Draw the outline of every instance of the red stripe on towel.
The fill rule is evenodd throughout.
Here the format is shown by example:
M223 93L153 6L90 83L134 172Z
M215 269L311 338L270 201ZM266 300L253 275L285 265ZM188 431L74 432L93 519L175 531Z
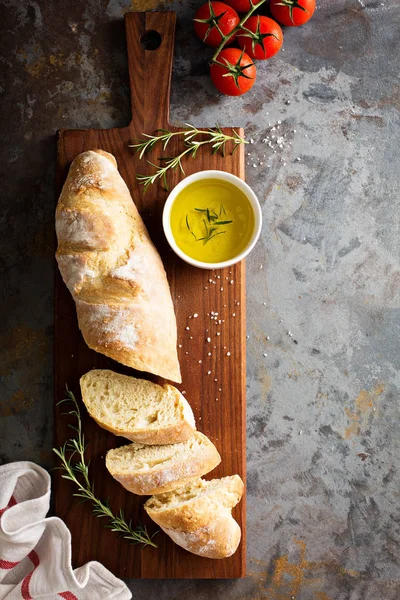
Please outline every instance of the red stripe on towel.
M16 562L7 561L7 560L0 559L0 569L9 570L13 568L18 565L20 561Z
M0 518L6 510L17 504L16 500L15 499L12 495L6 507L2 509L0 509Z
M33 599L30 594L29 589L29 585L31 577L32 577L33 571L26 576L22 582L21 589L21 594L23 599L26 600L33 600Z
M78 599L74 594L69 591L65 591L57 594L66 600L78 600Z
M26 576L22 582L21 589L22 598L25 600L33 600L30 594L29 587L30 581L33 574L36 569L40 563L40 559L36 551L32 550L28 555L28 557L34 565L34 569Z
M14 567L18 565L20 561L14 562L3 559L0 559L0 569L7 570L13 569ZM6 507L2 509L0 509L0 518L6 510L17 504L16 500L15 499L12 495Z

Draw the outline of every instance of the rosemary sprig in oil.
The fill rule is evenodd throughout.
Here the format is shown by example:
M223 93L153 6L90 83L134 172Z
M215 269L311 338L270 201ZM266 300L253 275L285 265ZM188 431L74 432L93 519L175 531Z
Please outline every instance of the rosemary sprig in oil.
M226 233L226 230L222 231L218 230L220 226L231 224L234 221L230 220L219 220L222 213L226 215L225 207L221 204L219 215L211 208L207 208L203 209L199 208L195 208L194 210L205 215L205 218L203 218L203 222L205 230L205 235L199 238L195 234L192 230L190 226L189 221L188 214L186 214L186 224L187 228L194 237L196 241L203 241L205 244L217 236Z
M73 393L67 390L67 398L58 403L70 403L74 407L65 414L73 416L77 419L77 426L69 424L70 428L76 432L76 437L69 439L60 449L52 448L61 461L62 466L56 468L64 471L62 478L72 481L79 489L73 495L85 501L90 501L93 505L93 514L97 517L105 517L110 520L108 526L113 531L119 533L125 539L134 544L149 545L158 548L148 533L146 527L140 524L134 529L130 520L126 522L122 509L117 514L113 513L107 501L102 501L95 495L94 484L89 481L89 464L85 460L85 453L87 446L82 429L82 424L79 406ZM72 461L76 457L78 461Z
M213 129L199 129L187 123L187 129L174 132L164 129L159 129L155 133L159 135L152 135L144 134L145 139L141 140L135 140L136 143L130 145L130 147L135 149L139 154L140 159L153 150L157 144L161 144L164 151L173 137L180 136L183 138L184 148L177 156L171 157L160 157L159 160L164 162L162 166L157 165L149 161L146 161L155 168L155 172L151 175L136 174L139 183L143 185L145 190L159 179L162 179L166 189L168 189L166 177L169 170L176 170L178 167L184 175L182 160L186 155L195 158L200 147L206 145L210 145L213 155L219 151L225 156L227 142L233 142L232 155L241 144L249 143L243 138L233 129L233 135L228 135L224 134L218 125Z

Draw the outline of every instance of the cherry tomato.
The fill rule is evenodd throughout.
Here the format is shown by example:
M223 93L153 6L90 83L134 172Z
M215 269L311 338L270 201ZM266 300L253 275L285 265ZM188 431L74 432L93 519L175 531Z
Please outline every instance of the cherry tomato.
M213 63L210 70L211 79L219 91L226 95L233 96L239 96L244 94L251 89L255 82L256 78L256 68L251 59L244 51L237 48L225 48L217 56L217 63Z
M239 34L237 40L239 45L250 57L263 60L268 59L278 53L282 45L283 39L282 31L279 25L273 20L264 16L252 16L246 21L244 25L247 31Z
M218 1L212 1L201 6L196 13L194 21L195 34L204 42L210 46L217 47L221 44L222 38L220 33L217 28L219 28L223 35L228 35L238 24L240 20L236 11L226 4ZM231 43L236 36L234 34L226 43Z
M250 0L225 0L227 4L233 8L238 12L245 13L249 12L251 8Z
M270 10L273 16L282 24L288 26L300 26L307 22L312 16L316 7L316 0L270 0Z

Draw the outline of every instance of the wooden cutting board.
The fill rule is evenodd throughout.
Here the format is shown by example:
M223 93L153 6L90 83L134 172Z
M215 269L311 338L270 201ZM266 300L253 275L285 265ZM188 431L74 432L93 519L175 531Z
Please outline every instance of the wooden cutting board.
M57 199L72 160L83 151L100 148L112 153L117 159L119 169L145 222L165 265L177 317L179 352L183 383L179 388L184 391L194 411L198 428L212 439L222 455L222 463L207 478L219 477L239 473L245 479L245 269L244 262L228 269L216 271L205 271L191 267L176 257L168 247L161 227L161 214L167 194L160 186L154 186L144 195L135 177L136 173L150 173L154 169L130 150L128 144L145 133L152 134L156 129L169 127L169 101L176 16L173 12L156 13L130 13L125 16L132 112L132 121L127 127L104 130L60 130L58 140ZM242 541L234 556L221 560L213 560L196 556L185 551L173 543L162 531L156 535L157 549L131 545L106 528L106 520L92 517L90 503L80 504L73 496L74 484L61 478L59 470L54 473L55 513L66 522L72 534L73 566L77 567L90 560L98 560L118 576L126 578L236 578L245 576L246 537L245 532L245 497L232 513L242 528ZM92 368L110 368L116 371L158 381L156 377L134 371L88 349L78 329L74 303L56 268L55 289L55 403L63 398L66 384L80 400L79 377ZM148 519L142 507L144 499L129 493L108 474L104 462L106 450L128 443L100 428L87 415L82 404L84 434L90 442L86 455L91 461L91 478L95 480L97 496L108 500L115 513L121 508L134 524L141 519L152 533L158 527ZM244 179L244 152L241 146L233 156L212 155L207 148L185 163L186 174L208 169L226 170ZM60 447L71 434L64 406L55 406L55 445ZM143 48L145 32L158 32L162 44L155 51ZM167 155L175 155L183 142L170 143ZM183 176L177 172L168 179L172 188ZM223 322L220 326L209 317L212 310ZM148 157L157 162L160 149Z

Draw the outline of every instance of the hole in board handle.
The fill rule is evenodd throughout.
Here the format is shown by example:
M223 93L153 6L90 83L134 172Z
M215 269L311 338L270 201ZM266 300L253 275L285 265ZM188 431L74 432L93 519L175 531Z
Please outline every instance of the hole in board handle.
M153 30L149 30L141 35L140 40L141 45L143 46L145 50L153 51L159 48L161 44L162 39L161 35L157 31Z

